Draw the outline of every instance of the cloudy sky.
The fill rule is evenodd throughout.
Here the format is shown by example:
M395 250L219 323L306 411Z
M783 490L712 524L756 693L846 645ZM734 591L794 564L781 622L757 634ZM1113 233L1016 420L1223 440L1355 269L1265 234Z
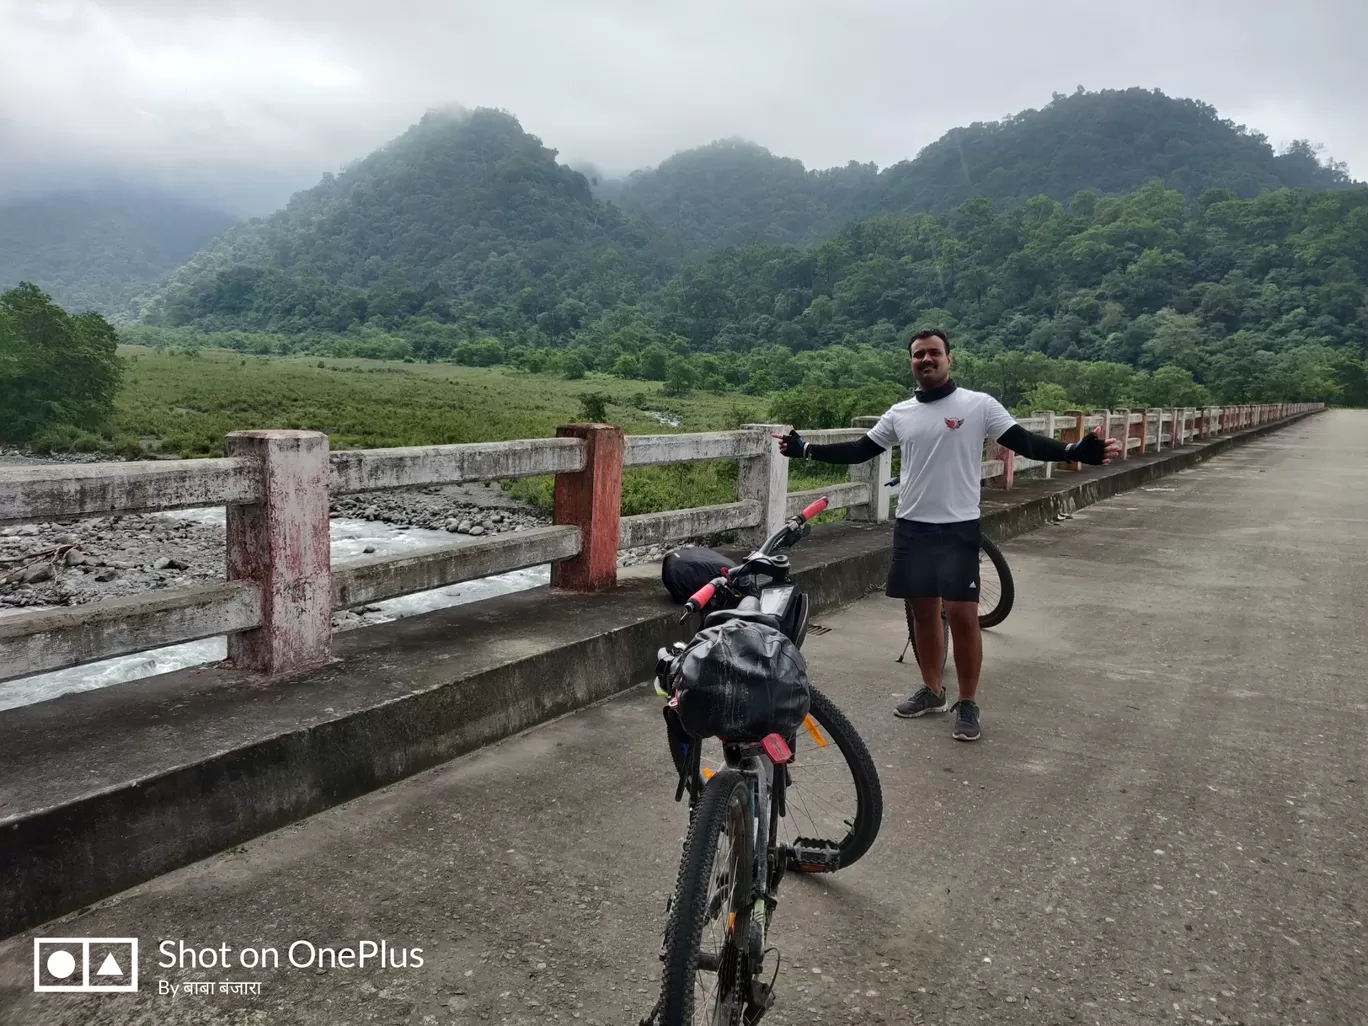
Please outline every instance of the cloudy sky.
M729 136L749 137L777 152L823 168L853 159L886 165L912 155L951 127L1048 104L1052 92L1138 85L1205 100L1231 119L1264 132L1276 148L1299 136L1316 141L1360 179L1368 178L1368 120L1360 106L1368 91L1368 3L1363 0L1132 0L826 0L93 0L0 0L0 193L113 173L180 186L243 214L268 213L290 194L400 133L428 108L453 104L503 107L570 163L590 161L614 173L656 163L677 150Z

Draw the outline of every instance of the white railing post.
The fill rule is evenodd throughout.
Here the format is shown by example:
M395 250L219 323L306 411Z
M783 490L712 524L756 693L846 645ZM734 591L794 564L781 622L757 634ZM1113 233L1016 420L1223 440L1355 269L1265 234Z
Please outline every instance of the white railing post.
M1036 411L1031 415L1046 422L1042 433L1049 438L1053 438L1056 430L1054 411ZM1046 460L1042 468L1042 476L1047 479L1052 477L1054 463Z
M884 522L889 519L889 494L891 490L884 485L892 477L892 449L886 449L878 456L864 463L850 466L849 481L868 484L871 501L868 506L847 507L847 519L859 521ZM868 430L877 424L880 418L875 416L863 416L852 419L852 426Z
M737 501L757 501L761 506L761 520L757 527L737 531L738 540L743 544L757 546L781 526L786 518L786 503L788 487L788 458L779 453L777 441L770 434L786 434L788 425L770 424L744 424L743 429L759 432L764 443L760 456L741 459L739 468L737 492Z
M228 657L237 668L274 676L323 665L331 659L332 586L330 561L328 436L320 432L288 430L260 430L229 433L224 441L227 455L253 458L261 465L261 501L226 506L227 579L252 583L258 590L261 612L260 627L228 635Z

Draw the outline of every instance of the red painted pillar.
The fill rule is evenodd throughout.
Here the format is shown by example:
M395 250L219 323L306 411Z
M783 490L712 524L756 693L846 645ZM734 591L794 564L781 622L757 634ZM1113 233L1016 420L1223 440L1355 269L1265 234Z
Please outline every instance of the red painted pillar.
M583 438L585 445L585 466L581 472L558 474L555 479L553 507L553 524L579 526L581 530L581 551L577 557L552 563L551 587L578 591L592 591L615 586L620 526L620 510L624 447L624 436L620 426L603 424L572 424L557 427L556 437Z
M226 455L252 457L261 464L263 489L260 503L228 505L226 513L227 579L254 583L260 591L261 627L227 636L228 657L237 668L274 676L321 666L331 659L332 586L330 560L328 436L320 432L288 430L254 430L229 433L225 440Z

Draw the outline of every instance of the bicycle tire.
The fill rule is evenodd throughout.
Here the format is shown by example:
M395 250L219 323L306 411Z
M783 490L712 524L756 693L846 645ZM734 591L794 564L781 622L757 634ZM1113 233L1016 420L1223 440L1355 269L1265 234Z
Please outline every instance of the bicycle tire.
M1003 554L996 544L986 537L981 537L981 551L987 555L996 570L1001 588L1001 596L996 606L987 613L979 613L980 629L987 629L1000 625L1006 618L1014 605L1014 580L1009 566Z
M692 1026L696 983L703 930L709 913L710 886L720 837L727 832L736 848L736 878L731 881L731 938L749 942L753 872L753 821L747 777L735 770L725 769L714 775L703 790L692 818L669 915L659 1017L659 1026ZM724 997L724 988L743 1001L750 981L739 977L749 964L745 947L728 943L719 956L719 998ZM728 983L723 970L736 972L738 978Z
M845 715L818 689L810 685L810 715L835 743L844 756L855 785L857 800L855 819L846 836L838 842L833 839L824 839L836 844L840 852L838 869L844 869L858 861L869 850L880 831L883 811L881 784L875 764L861 736ZM791 856L786 867L797 872L809 872ZM797 737L802 738L804 732L801 728ZM791 801L788 808L791 815L793 807ZM801 780L796 786L801 790Z

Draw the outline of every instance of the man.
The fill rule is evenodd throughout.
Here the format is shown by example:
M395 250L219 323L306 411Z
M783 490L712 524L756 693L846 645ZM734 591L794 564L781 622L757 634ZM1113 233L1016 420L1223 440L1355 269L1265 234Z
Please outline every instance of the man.
M794 428L780 440L780 452L787 457L848 464L865 463L896 443L901 447L901 479L886 595L911 600L923 687L894 709L898 716L915 717L954 709L954 738L973 742L981 736L979 708L975 700L982 659L977 600L979 577L981 459L983 439L992 438L1013 452L1042 461L1104 464L1121 454L1118 442L1090 433L1070 445L1024 430L998 400L988 394L959 387L951 377L950 344L944 330L929 328L913 333L908 344L910 365L918 387L912 398L892 406L862 440L826 445L806 443ZM959 690L959 701L947 707L941 676L943 646L940 618L943 601L951 628Z

